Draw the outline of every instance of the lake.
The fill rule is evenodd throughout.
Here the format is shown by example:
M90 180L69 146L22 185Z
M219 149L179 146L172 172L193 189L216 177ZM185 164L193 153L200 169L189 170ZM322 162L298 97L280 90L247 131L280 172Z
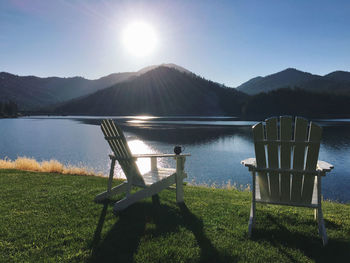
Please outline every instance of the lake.
M174 145L180 145L185 148L184 152L193 155L187 158L185 167L189 177L187 181L198 184L213 185L221 187L229 183L244 188L251 183L251 176L247 169L240 164L241 160L254 156L251 127L257 121L240 121L233 117L157 117L131 116L129 117L109 117L119 123L124 131L132 152L136 154L141 153L172 153ZM15 159L19 156L33 157L39 161L55 159L63 163L88 167L107 176L110 166L110 161L107 154L112 154L103 136L99 126L101 119L106 117L26 117L14 119L0 119L0 159L6 158ZM350 156L350 119L324 119L322 120L313 120L323 127L323 135L319 159L333 164L336 168L323 179L323 190L324 198L345 202L350 202L350 173L348 167ZM149 160L139 158L138 165L141 171L147 171L150 167ZM158 165L164 167L174 166L174 159L160 159ZM121 169L117 165L116 172L117 176L122 177Z

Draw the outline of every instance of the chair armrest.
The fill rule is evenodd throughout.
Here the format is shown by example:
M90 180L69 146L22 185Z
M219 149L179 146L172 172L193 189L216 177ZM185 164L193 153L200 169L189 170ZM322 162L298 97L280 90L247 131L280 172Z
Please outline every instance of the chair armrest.
M140 154L132 155L132 156L128 158L116 156L112 154L109 156L111 160L116 160L120 161L133 159L144 158L157 158L172 157L176 158L179 157L183 157L192 156L189 154L182 154L178 155L174 154Z
M242 164L247 167L252 168L256 168L256 158L247 158L249 159L242 160L241 163Z
M190 156L192 155L188 154L182 154L178 155L174 154L136 154L131 157L136 158L158 158L173 157Z
M322 172L327 172L331 171L334 167L333 165L328 163L324 161L320 161L320 159L317 163L317 166L316 170Z
M190 156L190 154L178 154L180 155L172 154L136 154L138 155L134 155L131 157L136 159L139 158L150 158L151 162L151 170L157 170L157 158L172 157L175 159L176 159L176 169L177 173L183 171L184 169L184 164L185 158L186 156ZM181 157L183 158L178 158Z
M324 175L326 174L324 173L331 171L334 167L333 165L328 163L324 161L318 161L316 171L321 173ZM249 158L242 161L240 163L249 168L249 170L253 170L256 169L256 159L254 158Z

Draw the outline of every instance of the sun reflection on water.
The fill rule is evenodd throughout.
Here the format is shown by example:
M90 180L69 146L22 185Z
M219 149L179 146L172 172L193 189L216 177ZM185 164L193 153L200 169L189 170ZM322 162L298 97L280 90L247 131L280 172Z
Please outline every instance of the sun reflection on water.
M136 116L133 118L143 120L148 120L158 118L154 116L141 115Z
M127 121L127 123L137 123L137 124L141 123L145 123L148 121L142 120L129 120L131 121Z
M134 139L132 140L128 140L128 145L132 154L134 155L139 154L146 154L159 153L143 141L138 139ZM137 158L136 163L138 167L141 174L143 174L151 170L151 163L150 158ZM115 172L116 178L122 179L126 179L125 175L124 173L119 165L117 165L116 168ZM157 167L161 167L165 165L164 160L158 158L157 161Z
M142 141L137 139L135 140L128 141L128 144L132 154L148 154L155 153L155 151L149 146ZM138 159L137 159L136 163L141 173L142 174L146 172L150 171L151 167L149 158L140 158Z

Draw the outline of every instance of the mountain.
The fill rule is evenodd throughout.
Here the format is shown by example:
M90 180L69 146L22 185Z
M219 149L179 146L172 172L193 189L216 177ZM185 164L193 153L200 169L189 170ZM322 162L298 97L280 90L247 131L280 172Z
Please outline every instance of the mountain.
M280 72L263 77L257 77L250 80L237 87L238 90L247 94L252 95L257 94L261 92L266 92L274 90L281 88L292 87L300 85L302 83L319 78L321 76L311 74L309 73L300 71L292 68L287 69Z
M20 111L41 109L42 111L53 110L57 113L65 114L118 115L141 114L166 115L206 115L223 114L238 115L242 114L255 115L263 111L261 107L255 108L254 103L258 105L273 101L278 104L278 95L285 99L287 94L294 98L294 102L302 99L297 96L310 96L313 102L320 100L325 105L324 98L331 95L332 103L327 106L335 108L339 114L345 99L350 101L350 72L342 71L335 71L323 76L316 75L290 68L264 77L259 76L244 83L236 89L232 89L197 76L185 68L170 63L158 65L152 65L135 72L115 73L95 80L91 80L80 77L63 78L55 77L42 78L34 76L20 76L0 71L0 102L16 104ZM284 92L278 90L290 88L297 90L294 94L291 90ZM269 95L265 96L255 96L262 92ZM315 104L313 109L317 112L321 112ZM310 109L306 104L300 108ZM301 93L300 89L308 93Z
M18 104L21 110L29 110L38 108L89 94L117 83L125 81L132 77L135 73L118 73L109 75L96 80L89 80L81 77L63 78L55 77L41 78L34 76L19 76L4 72L0 72L0 100L5 101L10 100Z
M263 77L259 76L254 78L253 78L242 84L238 87L237 86L237 90L239 90L248 94L247 90L249 90L251 86L252 87L258 83L260 83L260 81L264 79Z
M323 93L323 92L342 95L350 95L350 72L340 71L335 71L326 75L300 84L298 87L306 90L315 92L319 92Z
M165 63L158 65L154 65L146 67L138 71L137 70L137 75L141 75L149 71L161 66L164 67L172 68L184 73L192 74L192 72L182 67L172 63Z
M338 81L349 82L350 82L350 72L344 71L335 71L333 72L328 74L324 76L324 77Z
M344 95L350 95L350 72L342 71L335 71L323 76L315 75L305 72L290 68L283 71L264 77L257 77L250 80L237 87L238 90L250 95L254 95L263 92L267 92L283 88L300 88L309 91L314 92L325 93L323 92Z
M95 80L90 80L80 77L63 78L53 77L42 78L34 76L20 76L4 72L0 72L0 101L12 101L19 105L20 110L33 110L41 108L90 94L118 83L128 81L160 66L162 66L175 69L181 72L185 72L191 75L191 72L184 68L174 64L163 64L161 65L156 65L144 68L136 72L114 73Z
M240 114L242 104L248 96L234 89L225 87L221 85L197 76L194 74L189 74L167 66L159 66L129 81L117 84L109 88L98 91L83 98L76 99L66 103L58 107L54 110L55 113L76 115L132 115L139 114L162 115L211 115L234 114Z

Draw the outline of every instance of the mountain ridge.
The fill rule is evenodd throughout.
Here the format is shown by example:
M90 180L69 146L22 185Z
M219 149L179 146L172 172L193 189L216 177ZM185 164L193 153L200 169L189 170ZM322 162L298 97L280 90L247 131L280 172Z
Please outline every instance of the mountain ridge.
M0 72L0 101L9 101L17 103L20 110L56 109L61 108L60 112L64 114L70 113L61 109L65 105L71 105L72 101L77 103L96 93L101 94L107 94L111 88L125 95L129 92L129 96L135 96L136 101L127 106L126 101L133 101L124 97L125 102L117 99L118 103L124 105L122 114L135 113L141 113L143 108L151 114L197 114L237 114L239 110L237 105L241 105L243 100L261 93L271 94L276 102L277 94L284 96L289 92L270 93L276 90L289 88L296 89L301 89L312 93L314 97L319 97L316 93L323 93L337 95L334 100L340 100L339 96L350 96L350 72L339 70L334 71L322 76L290 68L263 77L259 76L251 79L241 85L236 89L228 88L218 83L203 78L182 67L172 63L165 63L146 67L134 72L114 73L92 80L78 76L65 78L55 77L20 76L6 72ZM161 96L168 96L167 89L180 101L182 106L176 106L173 101ZM107 112L119 113L113 110L115 103L110 103L110 109L103 109ZM156 108L150 104L169 106L169 110ZM91 111L79 111L79 114L97 114ZM133 92L127 91L128 87L134 87ZM259 96L260 99L269 100L265 96ZM116 91L109 93L114 98ZM151 91L159 95L153 97ZM304 93L297 91L298 96ZM94 108L98 113L98 105ZM184 86L190 89L185 91ZM134 105L135 110L129 105ZM102 108L104 103L100 101ZM109 100L108 95L105 100ZM152 100L148 101L149 96ZM182 94L177 91L181 90Z
M292 68L288 68L282 71L262 77L256 77L243 83L237 87L238 90L250 95L255 95L262 92L267 92L284 88L299 88L316 92L329 92L333 93L350 95L350 72L337 70L322 76L305 72Z
M127 82L119 83L109 88L98 91L83 98L68 102L55 109L54 112L62 114L87 115L131 115L135 114L168 115L224 115L229 113L238 114L242 104L247 95L235 90L192 74L188 74L169 67L161 66L147 72L132 80Z
M257 94L261 92L266 92L286 87L295 86L301 83L318 77L318 75L314 75L310 73L301 71L294 68L288 68L279 72L268 75L264 77L260 77L259 79L255 78L251 79L237 87L237 89L250 95Z
M102 89L107 88L115 84L131 80L153 69L163 65L167 67L176 69L188 73L192 73L184 68L172 63L167 64L155 65L143 68L135 72L128 72L114 73L95 79L90 80L80 76L68 77L58 77L52 76L43 78L31 75L25 76L21 76L6 72L0 72L0 101L12 101L18 104L21 110L36 110L50 105L59 103L90 94Z

